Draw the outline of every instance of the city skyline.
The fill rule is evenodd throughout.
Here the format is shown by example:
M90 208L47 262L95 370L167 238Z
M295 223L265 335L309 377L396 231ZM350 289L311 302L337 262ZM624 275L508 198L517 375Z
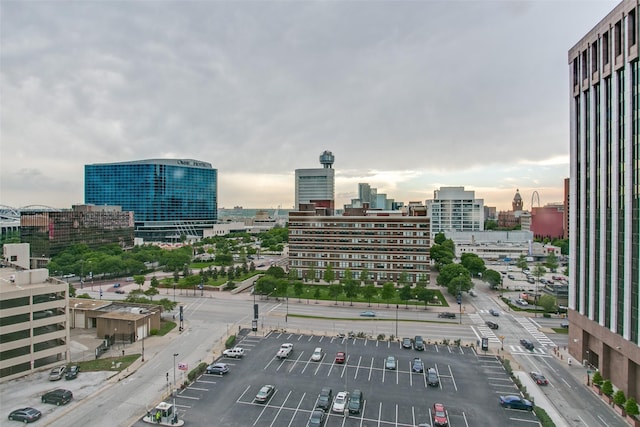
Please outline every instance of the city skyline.
M321 167L317 158L325 149L335 153L337 209L358 196L358 183L365 182L396 201L426 201L440 187L463 186L499 210L509 210L517 188L530 210L533 191L539 192L541 205L563 200L563 179L569 176L569 111L567 51L619 2L615 1L560 2L284 2L243 3L221 2L2 2L0 68L2 154L0 162L0 204L12 206L41 205L63 208L84 202L83 165L157 158L189 158L208 162L219 171L218 207L242 206L249 208L294 207L294 169Z

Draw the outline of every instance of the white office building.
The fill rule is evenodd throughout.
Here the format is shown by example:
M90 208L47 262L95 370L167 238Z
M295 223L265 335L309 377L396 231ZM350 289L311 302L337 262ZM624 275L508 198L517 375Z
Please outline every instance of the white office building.
M320 156L320 162L324 168L302 169L295 169L295 209L299 209L300 204L307 204L315 200L331 201L332 204L335 199L335 171L332 167L334 160L333 154L329 151L324 151Z
M431 222L431 229L432 237L441 232L454 231L480 231L484 230L484 203L483 199L475 199L475 191L465 191L463 187L444 187L434 191L434 196L433 200L426 200L427 214Z

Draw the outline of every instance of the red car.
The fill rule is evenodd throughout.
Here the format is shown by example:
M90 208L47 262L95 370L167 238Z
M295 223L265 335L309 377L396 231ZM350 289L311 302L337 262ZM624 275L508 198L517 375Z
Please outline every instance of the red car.
M541 385L548 385L548 381L544 375L538 372L530 372L530 375L536 384Z
M448 426L448 420L445 409L443 404L439 403L434 403L433 408L433 416L434 426L444 427Z
M345 363L346 357L346 356L345 352L341 352L343 351L337 353L335 359L335 363L339 363L341 364Z

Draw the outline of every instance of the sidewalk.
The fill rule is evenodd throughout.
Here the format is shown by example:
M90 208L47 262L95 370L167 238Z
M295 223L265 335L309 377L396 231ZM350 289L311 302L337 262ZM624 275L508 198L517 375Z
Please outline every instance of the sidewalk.
M521 382L525 386L528 393L532 399L535 406L544 409L553 421L556 427L569 427L569 426L547 397L533 381L527 372L520 371L513 371L514 374Z

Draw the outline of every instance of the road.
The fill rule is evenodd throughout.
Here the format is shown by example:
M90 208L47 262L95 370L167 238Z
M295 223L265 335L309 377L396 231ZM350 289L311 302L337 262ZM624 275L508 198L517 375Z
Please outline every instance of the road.
M476 343L482 337L488 337L491 349L502 347L510 352L523 371L539 370L552 382L543 391L564 418L567 426L583 426L604 425L612 427L627 425L585 387L581 381L568 372L567 367L552 354L553 347L566 345L566 336L541 332L545 328L559 325L559 319L530 318L504 309L496 295L482 288L487 286L481 284L476 287L479 292L476 298L465 295L463 302L465 309L461 319L439 319L434 309L394 307L383 304L368 307L365 303L352 307L348 304L319 303L291 298L287 301L257 300L260 313L259 334L272 329L286 329L292 332L304 331L331 335L353 331L376 337L380 334L411 337L421 335L428 341L461 340L463 344ZM185 332L173 333L163 346L148 347L145 353L145 362L134 374L119 382L105 387L102 392L89 398L49 425L56 426L85 426L89 419L94 426L132 425L161 399L168 395L168 382L173 382L174 354L178 354L175 363L187 363L190 370L202 361L209 362L221 351L220 344L241 325L250 326L253 315L253 298L247 295L232 296L227 293L204 292L204 296L196 295L177 295L176 300L185 306ZM521 337L533 338L537 348L533 354L518 346ZM377 313L375 318L359 318L359 312L371 309ZM495 320L501 327L495 332L484 325L485 320ZM492 308L500 310L501 316L495 318L487 312ZM179 385L183 373L179 371L175 374ZM454 305L449 311L457 311L458 306Z

